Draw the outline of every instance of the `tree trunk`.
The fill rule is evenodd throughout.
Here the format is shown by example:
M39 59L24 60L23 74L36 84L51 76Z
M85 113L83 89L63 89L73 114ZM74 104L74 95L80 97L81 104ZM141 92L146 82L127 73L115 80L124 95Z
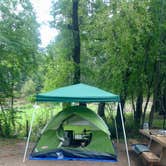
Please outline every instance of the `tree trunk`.
M155 101L156 103L155 99L156 100L154 96L153 97L153 102L149 116L149 126L151 129L153 121L153 120L155 109Z
M158 109L157 106L158 94L159 89L160 91L159 87L160 89L159 85L160 77L159 73L160 75L159 68L159 64L160 63L156 62L155 67L154 81L153 92L153 102L149 116L149 127L152 127L154 114L157 109Z
M150 88L147 95L147 97L144 109L142 116L141 128L143 128L143 125L145 121L145 117L147 108L150 98Z
M162 101L161 105L162 105L163 119L163 129L166 129L166 87L164 87L162 97Z
M156 99L155 109L156 107L155 112L158 112L160 116L161 114L162 116L162 101L161 97L162 99L161 89L160 85L158 85L158 89Z
M4 136L2 128L2 120L0 118L0 136Z
M128 82L130 74L129 68L128 67L124 73L123 78L123 88L120 96L121 100L122 113L124 121L125 124L125 119L123 113L124 108L127 96L128 90ZM122 131L122 125L121 121L120 110L119 105L118 105L116 118L118 131Z
M146 112L150 98L151 94L150 91L151 93L151 89L153 81L153 76L151 76L149 75L147 67L148 67L149 63L149 49L151 41L151 39L150 37L147 41L147 43L145 45L145 53L144 68L144 73L147 77L148 78L145 83L147 84L147 94L145 106L143 110L141 121L141 128L143 128L143 125L145 121L146 113Z
M79 0L73 0L72 2L73 6L73 10L72 13L73 11L72 18L72 25L73 29L72 30L74 43L73 54L73 59L75 67L74 76L73 83L75 84L80 83L80 34L79 30L78 15L78 6Z
M122 127L122 123L121 118L119 105L118 105L116 119L118 132L120 135L121 137L122 134L122 130L123 132ZM124 108L125 104L125 101L127 101L123 98L121 98L121 101L122 113L124 121L125 124L125 119L123 113Z
M136 126L140 127L140 123L142 114L142 108L143 100L143 96L142 89L140 89L140 91L137 97L136 104L136 109L134 117L135 121L134 121Z
M163 129L166 130L166 115L164 115L163 124Z
M98 115L104 119L105 120L106 119L104 109L105 111L105 103L99 103L98 108Z
M12 79L11 90L11 100L10 111L11 117L11 121L13 128L14 132L15 130L15 117L14 113L15 115L14 108L14 79Z
M134 100L134 98L133 93L131 96L132 108L134 112L134 116L136 111Z
M8 122L8 120L4 110L3 105L4 104L0 103L2 113L2 117L4 118L2 118L4 122L3 127L2 134L1 132L2 136L7 136L7 138L10 134L10 122Z
M80 102L79 105L80 106L86 107L88 105L86 103L82 102Z

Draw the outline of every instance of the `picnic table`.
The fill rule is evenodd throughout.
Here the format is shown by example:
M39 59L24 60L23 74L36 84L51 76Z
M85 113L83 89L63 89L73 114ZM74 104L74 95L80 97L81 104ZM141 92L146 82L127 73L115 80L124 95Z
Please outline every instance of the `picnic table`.
M159 133L159 130L148 130L140 129L140 131L139 129L140 133L147 137L151 140L155 142L160 146L161 146L162 150L161 148L160 161L160 165L162 166L166 166L166 133L164 134L163 135L160 131Z

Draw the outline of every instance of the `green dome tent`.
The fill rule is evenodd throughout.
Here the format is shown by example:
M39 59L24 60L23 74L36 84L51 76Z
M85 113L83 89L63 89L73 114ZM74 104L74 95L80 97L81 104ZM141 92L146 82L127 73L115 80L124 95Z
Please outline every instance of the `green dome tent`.
M103 120L96 113L89 109L85 107L77 106L72 106L63 110L53 117L47 126L42 134L31 155L33 159L39 159L49 158L53 157L59 159L59 154L63 155L63 159L80 159L103 160L107 160L116 161L116 154L112 142L110 138L110 133L107 126Z
M70 158L69 154L79 154L79 155L73 157L76 158L83 158L79 156L86 156L85 159L89 157L84 154L89 154L90 159L93 155L100 157L104 155L108 160L108 154L115 159L116 155L114 149L110 140L109 133L108 129L104 122L94 113L93 113L94 119L91 119L89 115L92 114L92 111L86 108L80 107L71 107L66 110L64 110L54 118L49 124L45 130L34 150L32 154L32 158L33 157L40 155L45 158L49 158L48 155L53 157L58 158L58 153L57 149L64 153L64 154ZM126 136L123 119L121 107L120 100L119 96L105 91L95 87L84 84L76 84L69 86L64 87L48 92L39 94L35 97L37 102L68 102L75 103L81 102L85 103L98 102L118 102L120 109L122 124L127 156L129 166L130 166L130 161L128 151ZM74 144L71 144L71 146L66 146L70 141L66 144L64 139L65 135L73 135L73 131L76 132L76 131L70 128L66 129L65 130L66 124L71 124L74 119L78 121L85 121L89 123L90 131L89 135L86 136L88 141L83 144L87 144L83 149L81 142L78 147ZM53 133L52 129L56 132L56 137L54 133L55 140L51 140L56 142L56 145L54 145L54 152L50 145L44 145L49 136L50 139ZM23 162L25 161L26 155L28 148L29 141L32 130L32 126L34 117L34 112L32 118L30 129L26 145ZM104 147L105 142L109 143L108 144L110 149L105 151L99 146L98 141L102 140L104 137L104 142L99 144ZM61 125L56 125L55 119L62 119L57 123ZM93 121L94 120L99 123L94 124ZM66 117L64 120L62 115L65 115ZM75 141L80 135L73 139ZM64 132L68 129L68 133ZM96 144L94 142L97 140ZM80 153L80 148L82 151ZM49 153L44 153L47 151ZM85 127L85 131L87 130ZM101 139L94 139L99 138ZM86 152L87 153L81 153ZM74 113L74 118L73 116Z

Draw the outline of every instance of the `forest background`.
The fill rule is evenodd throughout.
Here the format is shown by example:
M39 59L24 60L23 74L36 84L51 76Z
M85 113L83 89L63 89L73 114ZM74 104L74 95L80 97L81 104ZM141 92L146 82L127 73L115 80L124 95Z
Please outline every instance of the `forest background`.
M40 38L39 29L40 25L37 21L33 6L29 0L1 0L0 3L0 136L7 137L23 137L27 135L30 120L33 108L34 98L37 93L43 92L64 86L82 82L89 84L120 95L127 131L132 137L142 126L146 120L150 127L165 128L166 110L166 11L166 0L62 0L52 0L52 4L50 12L54 19L48 23L59 32L52 42L45 48L40 48ZM36 117L34 127L34 134L38 134L37 130L45 125L50 118L60 110L61 105L56 103L40 104ZM119 131L121 127L119 109L109 112L106 103L100 103L98 104L90 105L99 115L107 121L113 134L115 132L113 119L116 118Z

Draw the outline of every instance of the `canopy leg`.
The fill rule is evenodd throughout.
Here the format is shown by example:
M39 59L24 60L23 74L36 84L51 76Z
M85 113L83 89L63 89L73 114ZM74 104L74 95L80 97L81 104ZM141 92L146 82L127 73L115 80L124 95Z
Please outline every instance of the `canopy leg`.
M117 103L119 104L120 112L121 119L123 131L124 138L126 150L127 158L128 162L128 166L131 166L130 162L130 158L129 155L127 142L125 129L124 124L123 115L122 114L122 110L121 103Z
M32 130L33 123L35 114L36 106L36 105L35 103L34 109L32 115L30 127L27 140L24 154L23 161L24 163L25 161L27 152L29 144L31 134Z

